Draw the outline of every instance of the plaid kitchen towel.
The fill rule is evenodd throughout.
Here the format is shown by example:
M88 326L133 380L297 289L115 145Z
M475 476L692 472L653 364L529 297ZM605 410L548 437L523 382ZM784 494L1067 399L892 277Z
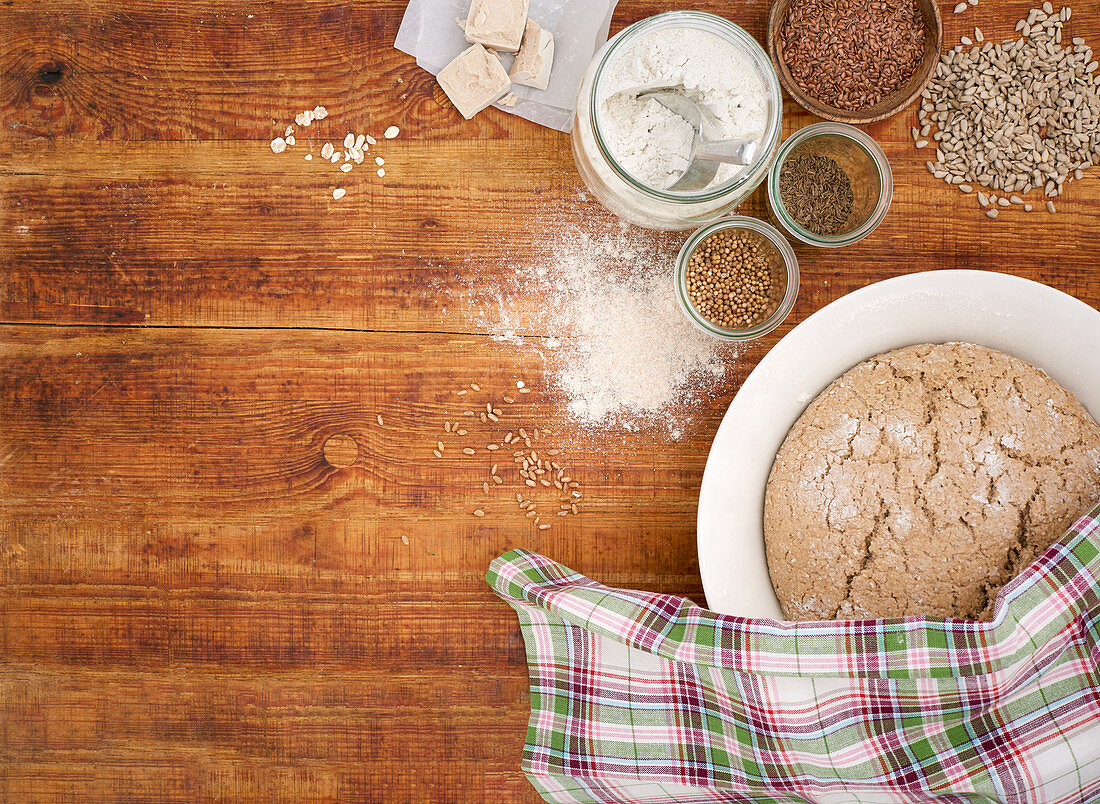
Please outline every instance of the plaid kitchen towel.
M1100 802L1100 505L999 593L992 622L916 618L792 623L718 615L673 596L609 588L534 553L513 550L492 563L487 580L518 613L529 660L531 711L522 769L546 801L615 803L792 802L851 804L866 802Z

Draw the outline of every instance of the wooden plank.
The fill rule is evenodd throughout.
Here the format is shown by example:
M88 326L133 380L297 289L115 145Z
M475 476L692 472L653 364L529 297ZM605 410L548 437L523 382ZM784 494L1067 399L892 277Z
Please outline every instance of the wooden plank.
M390 47L401 3L242 6L226 11L211 3L191 4L166 16L151 2L121 4L20 4L0 9L18 33L0 54L0 71L11 78L0 108L10 157L0 169L0 192L8 211L0 231L0 321L21 322L227 326L300 326L399 331L488 332L501 327L480 312L485 299L499 293L511 271L553 259L554 246L573 229L606 234L616 225L592 200L582 201L566 137L493 110L466 124L434 100L431 79ZM981 216L974 201L929 176L907 133L916 116L913 110L866 129L882 143L893 166L896 189L892 211L878 232L856 246L836 251L797 247L805 282L794 322L851 288L907 271L958 267L1002 270L1053 283L1093 304L1098 297L1094 255L1100 251L1100 186L1094 170L1058 200L1059 214L1008 212L995 222ZM338 204L329 195L339 173L301 159L306 138L340 139L348 127L379 127L392 121L403 126L403 138L379 146L388 163L385 181L361 167L342 180L350 194ZM325 99L334 112L288 153L274 156L266 146L296 111ZM978 7L944 21L949 42L976 23L993 35L1028 7L1017 2ZM538 329L522 291L504 291L524 333ZM1100 16L1081 14L1069 23L1072 34L1100 35ZM43 73L40 68L67 48L80 70ZM762 8L722 10L758 34ZM625 4L616 25L658 10L657 4ZM784 129L789 133L813 120L788 102ZM742 210L765 217L767 204L759 190ZM292 63L273 86L270 73ZM376 83L384 78L402 91L397 94ZM111 56L83 64L105 48ZM258 109L240 98L266 99Z
M524 730L512 726L527 716L526 682L522 674L498 675L427 668L419 672L380 672L365 668L343 673L308 668L294 673L209 671L175 667L170 673L77 669L50 672L38 666L6 665L0 711L4 728L3 752L13 801L51 800L79 792L94 797L111 790L124 791L127 800L192 801L220 800L393 801L392 797L369 798L373 790L385 788L425 800L492 800L482 767L493 766L525 795L512 800L534 800L516 767Z
M707 443L720 415L721 403L684 421L685 436L669 448L655 449L651 432L606 441L564 425L563 401L547 393L540 366L525 367L514 349L479 338L306 331L87 330L57 327L14 328L0 332L6 371L0 379L0 457L0 538L24 550L7 563L8 580L15 585L77 583L294 592L307 590L362 595L396 594L413 578L430 583L434 595L478 592L477 600L490 600L482 578L489 559L516 545L546 550L617 582L643 584L661 578L676 590L698 592L693 543L695 496ZM533 530L512 496L522 484L513 466L483 448L487 442L521 426L555 428L538 443L563 451L560 457L584 485L584 512L543 533ZM489 399L497 400L522 377L536 392L516 397L497 426L462 414ZM338 468L325 459L325 444L336 435L355 440L354 464ZM494 462L507 483L486 496L482 487ZM742 368L732 363L717 398L741 379ZM469 421L466 438L444 432L443 422ZM481 396L458 397L455 392L470 382L483 382ZM586 518L601 532L595 556ZM431 455L438 439L449 444L443 460ZM655 550L639 565L638 540ZM480 453L469 457L460 451L468 443ZM478 506L489 514L482 520L470 515Z

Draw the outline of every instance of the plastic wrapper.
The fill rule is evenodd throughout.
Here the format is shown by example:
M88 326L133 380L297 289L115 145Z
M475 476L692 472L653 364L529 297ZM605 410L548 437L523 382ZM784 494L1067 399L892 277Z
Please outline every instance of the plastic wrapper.
M517 99L514 106L495 105L501 110L566 133L571 129L578 88L594 54L606 41L617 0L530 0L529 17L553 34L555 42L555 56L548 89L542 90L513 85L512 90ZM395 42L396 48L414 57L420 67L435 75L469 45L456 18L465 21L470 0L410 0ZM501 54L505 69L510 68L513 54Z

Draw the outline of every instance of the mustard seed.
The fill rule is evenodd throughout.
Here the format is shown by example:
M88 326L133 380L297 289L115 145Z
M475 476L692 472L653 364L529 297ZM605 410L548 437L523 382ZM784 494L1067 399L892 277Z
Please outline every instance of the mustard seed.
M714 324L729 329L745 329L763 322L777 307L782 294L781 263L770 242L750 231L725 229L708 236L694 250L688 260L686 282L690 301L699 314Z

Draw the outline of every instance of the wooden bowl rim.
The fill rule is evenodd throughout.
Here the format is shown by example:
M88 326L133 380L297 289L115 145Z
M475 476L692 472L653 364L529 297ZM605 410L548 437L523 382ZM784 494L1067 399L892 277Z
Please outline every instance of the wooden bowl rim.
M884 109L870 114L839 109L821 103L802 91L790 74L784 59L779 57L776 41L778 37L781 20L776 20L781 11L784 16L792 0L774 0L768 14L766 42L768 54L778 75L781 86L796 103L810 113L830 121L855 125L871 124L894 116L909 106L927 87L936 71L942 46L942 17L937 0L917 0L918 7L930 8L935 22L935 31L925 31L931 33L937 59L930 60L923 76L910 92ZM870 109L882 105L881 101Z

